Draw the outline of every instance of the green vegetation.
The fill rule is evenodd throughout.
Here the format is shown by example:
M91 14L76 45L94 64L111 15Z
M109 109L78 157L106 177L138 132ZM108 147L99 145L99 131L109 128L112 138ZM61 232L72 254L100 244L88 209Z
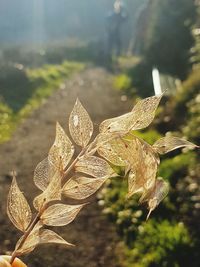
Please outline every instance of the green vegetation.
M69 62L65 61L60 65L45 65L40 68L25 68L21 65L14 65L9 64L1 68L0 81L0 93L1 97L0 106L0 143L8 140L16 127L22 119L23 119L28 115L35 109L39 107L43 100L50 96L52 92L59 88L59 87L74 71L78 71L83 68L83 64L78 63L74 62Z
M155 267L172 267L190 266L190 261L188 255L192 249L192 245L188 231L185 227L183 223L177 223L165 220L161 222L152 219L149 223L142 223L138 229L138 235L135 241L133 249L126 249L126 255L128 260L124 267L130 267L134 265L136 267L146 267L150 266Z

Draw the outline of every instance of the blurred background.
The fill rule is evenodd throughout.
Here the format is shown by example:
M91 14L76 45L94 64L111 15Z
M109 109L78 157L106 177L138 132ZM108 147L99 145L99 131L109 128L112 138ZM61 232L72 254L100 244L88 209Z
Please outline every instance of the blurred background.
M41 160L53 139L53 123L58 119L64 120L65 113L69 114L76 96L80 97L96 123L105 118L121 114L129 109L137 99L150 96L158 92L167 90L154 122L148 129L134 133L151 144L166 133L184 137L199 145L200 141L200 0L127 0L121 1L103 0L99 1L89 0L0 0L0 198L1 202L0 225L0 253L9 253L13 248L18 236L6 217L6 198L11 180L9 171L15 167L21 176L19 181L30 201L35 193L32 184L25 186L25 179L31 178L35 164ZM183 149L162 157L158 175L170 182L170 193L146 222L146 207L138 206L136 197L126 201L127 185L125 180L117 179L108 182L93 206L82 214L75 225L70 227L72 241L80 237L82 243L77 242L78 252L57 249L59 255L56 263L54 258L55 247L41 248L25 259L29 266L61 266L118 267L200 267L200 175L199 154L197 150L190 151ZM33 130L40 127L44 127L39 134ZM34 134L44 139L34 139ZM26 164L27 157L30 162ZM80 232L73 234L75 230Z

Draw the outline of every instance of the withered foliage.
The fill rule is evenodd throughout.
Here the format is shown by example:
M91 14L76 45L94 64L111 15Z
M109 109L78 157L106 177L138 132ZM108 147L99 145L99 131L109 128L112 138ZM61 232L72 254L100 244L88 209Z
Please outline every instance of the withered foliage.
M141 195L140 202L147 202L149 210L149 215L163 199L167 195L169 188L168 183L162 178L157 176L157 172L160 161L159 154L164 154L181 147L195 148L195 145L183 139L177 137L167 136L160 139L152 146L134 135L134 130L146 128L153 121L157 107L162 96L153 96L137 102L132 111L121 116L109 119L102 122L99 127L100 133L91 141L93 133L93 124L87 112L83 107L79 100L77 100L69 118L69 130L72 138L75 144L80 147L80 153L74 158L75 147L59 123L56 124L56 135L55 140L46 158L37 165L35 170L33 179L35 184L41 192L34 200L33 204L36 210L36 215L33 217L30 207L23 194L18 187L15 175L13 175L13 181L9 192L7 208L9 218L16 227L24 233L17 243L12 256L12 262L16 256L31 252L38 244L47 243L57 243L69 246L73 246L51 230L45 228L45 226L62 226L67 225L73 221L85 204L64 204L65 199L85 200L100 189L107 179L117 176L112 165L119 166L124 169L125 176L128 177L128 185L127 196L130 197L138 192Z

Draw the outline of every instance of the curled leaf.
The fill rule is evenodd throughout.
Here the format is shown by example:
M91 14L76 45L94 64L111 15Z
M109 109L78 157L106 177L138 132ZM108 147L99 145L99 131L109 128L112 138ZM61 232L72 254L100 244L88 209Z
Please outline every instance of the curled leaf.
M158 161L151 147L151 146L135 137L131 142L129 142L126 148L127 161L128 161L131 167L131 171L128 178L129 189L128 193L128 197L132 196L134 194L139 192L143 192L143 194L145 194L153 187L155 182L158 164Z
M153 148L154 150L160 154L164 154L179 148L184 147L193 148L197 147L196 145L188 141L178 137L169 136L165 136L154 143Z
M34 206L37 209L35 210L40 210L43 206L51 201L57 200L61 200L61 186L62 176L59 170L57 170L51 180L49 184L43 193L36 197L33 202Z
M97 178L106 178L110 177L115 176L115 173L108 163L104 160L98 157L94 156L90 156L86 157L81 157L78 161L75 166L76 172L79 172L87 174Z
M50 163L57 167L58 168L60 168L60 158L62 161L63 168L66 168L72 158L72 157L74 153L74 148L70 140L66 134L63 129L57 121L56 128L56 135L54 143L49 152L48 158Z
M87 198L96 192L104 183L107 179L108 178L96 178L78 177L73 177L67 181L63 187L63 194L67 197L75 199L79 199L79 200Z
M41 244L48 243L53 243L60 244L68 246L74 246L74 245L70 243L65 240L60 236L56 233L55 232L48 229L45 229L40 231L40 242Z
M148 219L152 211L158 206L161 201L165 198L169 191L169 186L168 182L165 181L160 177L158 178L157 179L154 187L150 193L146 198L145 200L148 201L149 212L147 216L147 220Z
M15 176L13 176L13 178L10 190L9 191L7 205L7 212L8 216L12 222L17 228L23 232L24 232L30 223L31 221L32 215L30 207L26 199L23 194L20 190L17 184L17 182Z
M93 131L93 124L87 112L82 105L78 99L77 99L73 109L70 115L69 122L69 127L70 133L75 143L80 146L83 147L87 146L91 138Z
M55 173L56 170L55 170L54 166L50 163L48 158L46 158L38 164L35 169L34 173L34 177L33 179L36 186L43 191L45 190L50 182L51 179Z
M42 223L43 223L50 226L63 226L68 224L74 220L77 215L84 205L70 205L60 204L56 204L47 208L42 215L41 218Z

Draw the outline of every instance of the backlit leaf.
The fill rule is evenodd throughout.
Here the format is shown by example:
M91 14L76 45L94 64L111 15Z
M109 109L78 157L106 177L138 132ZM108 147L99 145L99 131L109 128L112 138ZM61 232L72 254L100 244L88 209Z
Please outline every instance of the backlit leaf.
M48 229L45 229L40 231L40 242L41 244L48 243L53 243L60 244L68 246L74 246L74 245L70 243L65 240L60 236L56 233L55 232Z
M72 157L74 153L74 148L70 140L66 134L63 129L57 121L56 128L56 134L55 141L49 152L48 158L50 162L58 168L60 167L60 158L62 161L63 168L66 168L72 158Z
M150 125L153 120L154 119L156 110L158 106L163 95L164 94L162 94L158 96L154 96L146 98L137 102L132 111L133 115L134 113L134 118L133 122L134 122L131 129L133 130L137 130L145 128Z
M48 158L46 158L38 164L35 169L34 173L34 177L33 179L36 186L43 191L45 190L50 182L51 179L55 173L55 169L53 165L50 163Z
M70 115L69 122L69 127L70 133L73 139L76 144L82 147L85 147L89 142L91 138L93 131L93 124L87 112L82 105L78 99L77 99L74 107Z
M152 211L158 206L161 201L165 198L169 191L169 186L168 182L165 181L160 177L158 178L157 179L154 187L150 193L147 197L146 199L148 202L149 212L147 216L147 220L148 219Z
M41 221L45 224L51 226L63 226L68 224L74 220L77 215L84 205L70 205L60 204L56 204L47 208L44 212L41 217Z
M178 137L169 136L165 136L154 143L153 147L155 151L161 154L164 154L179 148L184 147L193 148L197 147L196 145L186 140L182 139Z
M15 226L20 230L24 232L30 223L31 221L32 215L30 207L26 199L23 194L20 190L17 184L17 182L15 177L14 175L13 179L10 190L9 190L7 206L7 212L10 219Z
M132 111L121 116L109 119L102 122L99 129L101 133L103 132L107 132L114 133L112 132L120 133L124 134L129 132L131 130L137 130L145 128L153 121L155 114L155 112L162 97L162 95L158 96L155 96L144 99L137 102Z
M62 176L59 170L57 170L51 180L49 184L43 193L36 197L33 202L34 206L37 210L39 210L46 204L51 201L57 200L61 200L61 186Z
M73 177L66 182L63 188L63 194L67 197L75 199L80 199L78 200L84 199L95 193L104 183L107 179L108 178L96 178L78 177Z
M97 178L106 178L114 176L115 174L113 170L108 163L104 160L98 157L94 156L90 156L86 157L81 157L78 161L75 166L76 172L79 172L87 174Z

